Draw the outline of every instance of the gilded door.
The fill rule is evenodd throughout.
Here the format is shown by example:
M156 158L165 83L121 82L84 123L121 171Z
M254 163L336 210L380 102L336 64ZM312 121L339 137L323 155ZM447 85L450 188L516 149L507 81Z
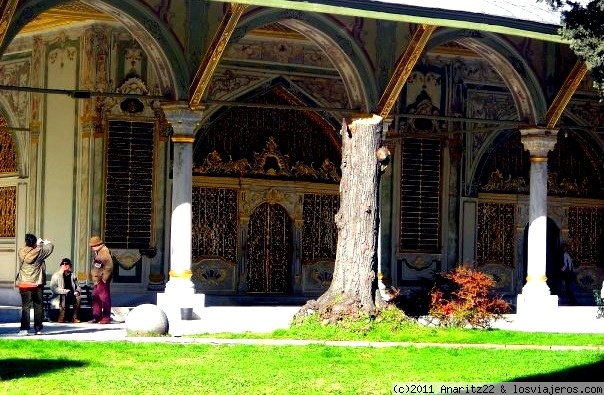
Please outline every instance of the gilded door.
M254 210L250 217L248 235L248 264L247 277L248 293L288 293L291 289L291 238L291 221L285 209L277 204L263 203Z

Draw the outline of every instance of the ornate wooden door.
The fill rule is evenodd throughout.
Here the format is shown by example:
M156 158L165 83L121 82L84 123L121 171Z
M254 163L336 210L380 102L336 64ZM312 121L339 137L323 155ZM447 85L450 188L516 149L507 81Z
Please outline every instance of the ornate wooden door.
M250 217L248 236L248 264L247 277L248 293L287 293L291 291L291 221L285 209L279 204L263 203L254 210Z

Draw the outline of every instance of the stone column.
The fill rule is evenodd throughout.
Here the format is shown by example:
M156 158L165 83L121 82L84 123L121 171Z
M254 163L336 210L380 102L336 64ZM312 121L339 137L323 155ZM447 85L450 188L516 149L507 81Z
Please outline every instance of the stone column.
M530 171L530 194L527 266L527 281L517 299L517 313L526 317L545 316L551 315L558 306L558 297L552 294L546 282L547 226L547 181L548 177L547 164L547 153L554 148L556 141L556 130L536 129L521 130L521 140L524 146L529 150L531 166Z
M191 278L192 274L191 267L192 211L191 205L192 197L192 156L194 137L202 116L201 112L192 111L184 102L163 106L164 113L173 130L173 134L171 138L173 145L172 184L172 208L170 238L170 263L169 280L166 285L164 294L157 294L157 304L166 314L170 323L170 332L174 334L178 329L177 323L181 318L181 309L187 308L195 310L204 307L203 294L196 298L194 287Z

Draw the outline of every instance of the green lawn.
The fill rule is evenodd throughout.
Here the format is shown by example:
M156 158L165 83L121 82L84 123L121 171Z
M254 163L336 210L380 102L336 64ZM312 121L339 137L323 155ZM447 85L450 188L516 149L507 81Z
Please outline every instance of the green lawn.
M478 347L427 347L423 346L389 347L349 347L318 345L294 346L213 345L115 342L73 342L29 338L17 340L0 340L0 394L268 394L390 394L393 382L431 382L578 381L600 381L604 370L604 351L584 350L563 351L526 349L486 349ZM394 311L388 310L379 319L342 322L337 326L324 326L314 318L270 334L218 334L198 335L207 337L382 341L395 341L417 343L512 344L547 346L604 346L604 334L562 334L424 327Z
M289 394L390 394L392 382L432 382L445 381L468 382L503 381L600 381L604 367L604 352L584 351L501 350L468 348L402 347L386 348L314 346L222 346L183 344L112 342L76 342L25 339L21 340L0 340L0 393L15 394Z

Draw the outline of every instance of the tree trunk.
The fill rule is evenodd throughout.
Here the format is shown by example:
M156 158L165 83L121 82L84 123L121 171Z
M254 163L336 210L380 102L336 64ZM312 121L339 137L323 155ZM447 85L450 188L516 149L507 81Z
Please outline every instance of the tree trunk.
M316 300L309 301L298 313L297 318L302 318L310 312L318 312L324 321L333 322L345 317L357 318L366 314L373 315L375 311L373 292L377 259L377 247L379 219L378 195L379 191L380 163L376 157L376 153L381 143L381 117L375 117L356 120L348 127L344 121L342 128L342 177L340 183L340 207L335 219L338 235L336 257L333 278L328 290Z

